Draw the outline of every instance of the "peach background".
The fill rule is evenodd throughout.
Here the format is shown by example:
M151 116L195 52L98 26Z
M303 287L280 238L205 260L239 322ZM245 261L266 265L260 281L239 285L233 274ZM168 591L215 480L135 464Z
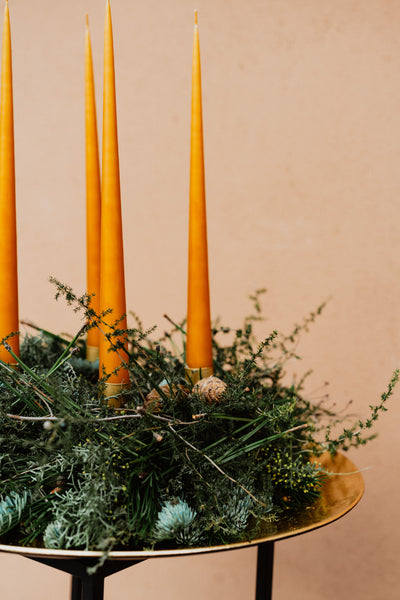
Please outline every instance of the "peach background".
M330 396L341 407L352 397L354 413L362 417L384 389L400 357L400 168L400 3L388 0L198 0L202 59L212 315L222 315L226 323L238 325L248 309L247 295L264 285L269 291L264 303L268 318L259 333L266 336L274 327L286 331L327 297L332 298L322 316L301 343L302 362L292 367L299 373L314 368L309 384L310 396L325 394L324 381L330 381ZM85 286L85 220L83 76L84 14L90 15L99 111L101 106L104 1L10 0L13 42L19 250L20 314L48 329L73 332L80 324L77 318L51 299L54 292L47 280L51 274L83 293ZM190 90L193 4L180 0L112 1L115 45L128 307L136 311L148 326L163 322L163 312L179 320L185 313ZM273 600L397 599L399 579L399 389L378 425L379 439L351 456L360 468L365 468L366 496L352 514L325 529L277 544ZM107 599L253 599L255 556L253 549L210 557L146 563L110 578L106 587ZM68 599L67 576L24 559L0 555L1 600Z

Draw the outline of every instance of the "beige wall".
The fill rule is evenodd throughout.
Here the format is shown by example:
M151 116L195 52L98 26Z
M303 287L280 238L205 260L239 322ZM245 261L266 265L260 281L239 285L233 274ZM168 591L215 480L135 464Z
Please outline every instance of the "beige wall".
M300 373L311 367L310 395L323 395L322 383L330 381L330 395L340 407L352 397L354 412L362 416L383 390L400 357L400 3L390 0L198 0L202 57L212 313L236 325L248 309L247 295L258 287L267 287L265 335L273 328L287 329L329 296L331 302L299 349L306 358L293 368ZM101 104L104 1L10 0L13 44L21 318L28 318L49 329L73 331L78 325L76 318L52 300L53 291L46 279L53 274L79 291L85 291L83 60L84 14L90 15L99 109ZM113 0L120 150L128 306L141 315L147 325L162 323L163 312L179 320L185 314L190 82L193 4L180 0ZM277 544L274 600L398 599L399 541L399 390L379 424L379 439L351 456L365 471L366 496L351 515L323 530ZM147 563L109 579L106 598L241 600L253 598L254 550L211 557ZM67 577L22 559L0 555L1 600L68 598Z

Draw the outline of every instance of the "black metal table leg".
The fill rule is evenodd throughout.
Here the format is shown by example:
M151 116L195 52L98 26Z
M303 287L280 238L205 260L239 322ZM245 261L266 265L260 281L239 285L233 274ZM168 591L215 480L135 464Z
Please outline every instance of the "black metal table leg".
M81 600L102 600L104 597L104 575L100 573L98 575L97 573L92 575L81 576L82 587L82 591Z
M71 596L71 600L82 600L82 583L80 577L74 575L73 577L72 575Z
M273 570L274 548L274 542L268 542L258 545L256 587L256 600L272 600L272 586Z

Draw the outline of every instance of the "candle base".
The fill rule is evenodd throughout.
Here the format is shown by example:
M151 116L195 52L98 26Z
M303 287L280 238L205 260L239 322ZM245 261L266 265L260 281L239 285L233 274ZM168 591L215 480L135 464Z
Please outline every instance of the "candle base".
M185 375L188 382L194 385L201 379L209 377L213 375L213 366L209 367L192 368L186 365L185 368Z
M89 361L94 362L99 359L99 350L98 346L93 346L87 345L86 348L86 359Z
M130 388L130 383L112 383L106 382L104 389L104 396L107 400L107 405L112 408L121 408L125 403L124 396L124 392Z

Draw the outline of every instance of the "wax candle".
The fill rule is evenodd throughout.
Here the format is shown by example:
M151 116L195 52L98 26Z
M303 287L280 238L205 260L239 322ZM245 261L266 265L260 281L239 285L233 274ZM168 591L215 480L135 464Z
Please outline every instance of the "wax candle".
M206 211L203 142L202 101L199 36L197 17L197 11L195 11L195 18L193 48L192 83L191 129L189 228L188 285L187 310L187 328L186 355L187 375L193 382L200 376L204 377L212 374L213 370L209 286Z
M102 169L102 202L101 233L100 286L100 306L102 311L111 309L112 313L106 317L99 345L100 361L100 377L104 372L109 376L105 394L110 397L120 394L129 383L129 375L124 363L127 357L124 351L126 347L126 340L123 336L112 340L114 344L119 342L123 347L117 351L110 351L111 344L104 334L108 334L112 331L110 325L120 318L119 329L126 329L126 308L122 224L117 126L115 80L111 13L109 0L107 0L106 8L104 52L103 128ZM112 397L109 402L113 404L119 404Z
M91 300L91 307L98 315L100 310L100 239L101 217L101 186L98 141L95 92L91 44L88 17L86 17L85 52L85 120L86 142L86 227L87 253L87 293L93 296ZM99 358L99 328L88 329L87 338L87 359L92 360Z
M6 0L4 15L2 50L1 85L0 100L0 340L19 329L18 306L17 246L16 223L15 190L14 135L13 112L12 63L10 24L8 4ZM15 335L7 341L15 354L19 356L19 336ZM2 345L0 351L0 359L9 363L15 363L14 359Z

